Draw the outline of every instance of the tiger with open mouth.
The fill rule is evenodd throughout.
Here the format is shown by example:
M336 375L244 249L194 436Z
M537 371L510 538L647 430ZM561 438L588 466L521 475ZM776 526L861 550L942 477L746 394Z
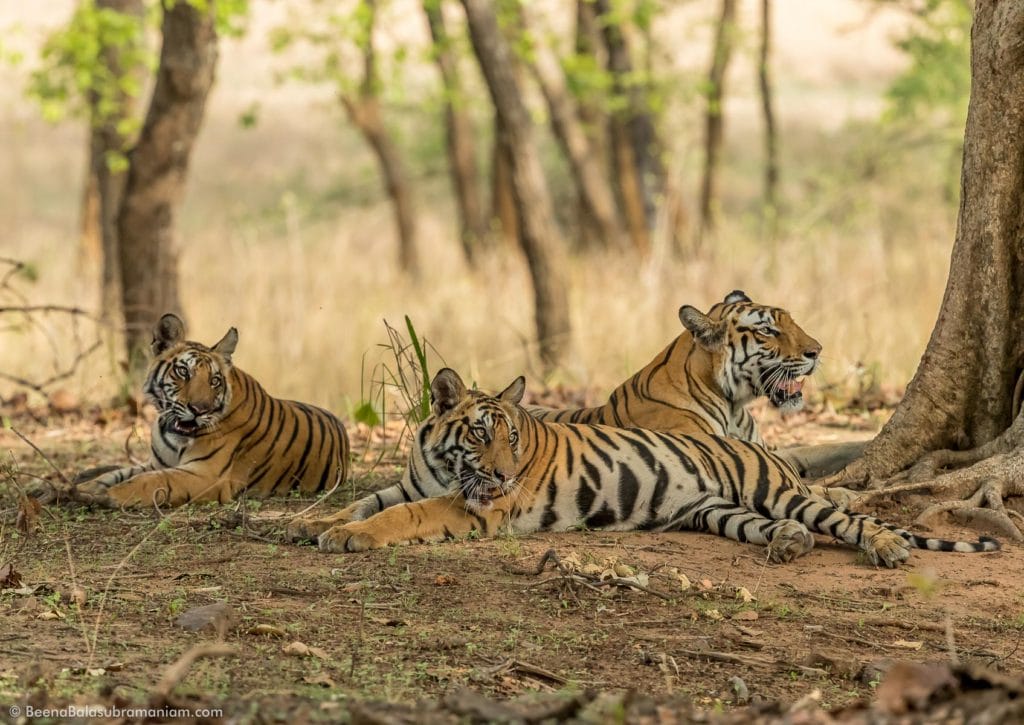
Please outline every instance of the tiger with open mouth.
M154 329L152 348L154 355L144 386L144 393L159 411L152 427L151 459L145 464L127 467L109 466L84 471L76 477L70 496L79 501L111 507L153 505L175 506L194 501L230 501L243 493L256 498L286 494L294 490L312 494L333 487L346 479L350 444L344 426L332 413L312 405L274 398L252 377L234 365L233 358L239 335L233 326L213 347L186 340L183 321L174 314L165 314Z
M756 303L740 290L734 290L705 314L690 305L683 305L677 314L685 330L643 368L613 390L604 405L575 409L552 409L539 406L527 407L534 416L549 422L599 424L686 433L703 433L736 438L764 445L762 435L746 407L760 397L767 397L771 404L784 413L802 409L804 380L818 369L822 345L802 329L787 310ZM788 460L803 475L823 475L837 471L862 452L864 443L845 443L777 450L776 454Z

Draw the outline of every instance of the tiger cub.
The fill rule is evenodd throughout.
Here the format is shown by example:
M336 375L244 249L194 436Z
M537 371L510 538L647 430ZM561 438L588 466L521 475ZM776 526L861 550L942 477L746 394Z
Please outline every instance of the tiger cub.
M286 494L295 489L305 493L319 492L345 480L350 446L344 425L330 412L304 403L275 399L252 377L232 364L239 333L233 327L212 347L186 340L183 320L172 314L165 314L156 325L151 348L155 356L146 377L143 391L159 412L152 426L151 460L146 464L122 468L110 467L83 472L77 478L71 495L77 500L112 507L160 504L174 506L193 501L230 501L242 493L259 498Z
M747 405L763 395L778 410L792 412L803 408L803 379L816 371L822 346L796 323L787 310L754 303L742 290L734 290L705 314L688 304L679 308L679 318L685 330L647 365L612 391L606 404L596 407L560 410L534 406L527 408L534 416L550 422L599 424L685 433L705 433L765 444ZM837 471L862 453L865 443L856 442L776 451L805 475L823 475Z
M395 488L428 486L448 494L392 506L364 520L348 522L341 516L293 521L288 532L295 538L319 537L320 549L331 552L361 551L397 543L435 540L477 532L492 536L505 524L514 532L561 531L578 526L610 530L703 530L739 541L764 545L771 560L784 563L807 552L814 546L813 532L827 535L863 549L871 563L894 567L908 558L910 548L965 552L999 550L999 542L986 537L975 544L920 537L868 515L844 512L813 495L784 461L754 443L704 434L689 435L591 425L545 423L519 406L526 384L521 376L496 397L467 389L455 371L443 369L432 382L433 413L419 428L408 469L413 474Z

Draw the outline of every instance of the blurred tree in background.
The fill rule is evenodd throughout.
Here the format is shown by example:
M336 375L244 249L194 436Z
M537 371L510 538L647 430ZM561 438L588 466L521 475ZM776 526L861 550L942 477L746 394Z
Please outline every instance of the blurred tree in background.
M709 262L724 240L697 244L725 205L743 224L775 254L796 221L785 218L786 200L801 194L819 222L841 225L858 206L845 191L853 182L871 184L881 173L899 173L899 156L926 144L948 144L951 176L959 167L959 145L969 79L967 59L972 6L969 0L877 0L876 7L899 8L906 19L893 42L909 61L887 88L885 114L851 127L866 139L838 150L847 155L819 173L780 174L791 158L773 92L771 0L759 0L757 17L746 22L734 0L687 9L686 25L710 52L710 65L686 75L672 65L687 37L672 39L672 48L657 32L680 8L663 0L580 0L561 6L510 0L471 6L481 23L493 15L498 33L482 47L467 36L467 9L453 0L290 0L268 38L284 77L328 87L372 154L393 214L398 266L413 278L429 264L416 239L424 215L413 199L430 198L425 179L434 167L448 173L462 257L473 270L496 251L495 237L522 251L533 289L536 335L529 341L549 370L565 359L568 347L568 261L572 255L624 254L655 264L667 255ZM144 344L153 316L178 307L173 220L214 73L219 35L238 33L246 11L243 0L81 0L70 22L44 43L30 89L48 119L75 116L89 120L89 178L83 199L83 237L102 265L102 310L120 325L126 315L131 347ZM760 110L751 122L763 128L763 185L756 198L718 180L726 141L727 73L731 61L753 63ZM903 198L880 201L881 213L900 214ZM507 47L500 70L493 67L495 42ZM435 137L443 140L443 158L428 157ZM414 8L419 39L403 20ZM163 38L158 64L153 38ZM427 83L411 76L425 66ZM688 224L688 199L697 219Z
M123 329L130 367L136 374L144 368L150 333L159 316L168 311L182 313L178 292L177 250L173 219L184 192L190 154L202 123L206 99L213 83L217 54L217 32L240 33L239 19L247 12L247 0L163 0L146 8L140 0L83 0L67 25L51 35L41 51L40 66L33 72L29 92L40 102L45 116L54 121L68 115L84 116L90 123L89 159L82 214L83 243L89 255L101 257L101 307L104 318ZM153 68L152 51L147 45L144 20L147 15L160 29L161 47L149 104L142 119L136 113L136 101L141 95L147 71Z

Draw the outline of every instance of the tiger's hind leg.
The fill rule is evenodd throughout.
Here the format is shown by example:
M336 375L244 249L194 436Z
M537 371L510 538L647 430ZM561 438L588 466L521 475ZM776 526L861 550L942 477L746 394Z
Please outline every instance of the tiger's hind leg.
M177 506L192 502L218 502L225 503L232 500L234 492L229 478L212 479L201 470L195 471L184 468L171 468L144 472L134 476L125 481L110 485L99 479L76 486L73 490L73 498L81 502L113 508L157 505L162 506Z
M736 541L764 545L771 560L777 562L788 562L810 551L814 545L814 538L803 524L791 519L772 520L724 498L704 495L695 505L688 506L679 512L668 527L710 532Z

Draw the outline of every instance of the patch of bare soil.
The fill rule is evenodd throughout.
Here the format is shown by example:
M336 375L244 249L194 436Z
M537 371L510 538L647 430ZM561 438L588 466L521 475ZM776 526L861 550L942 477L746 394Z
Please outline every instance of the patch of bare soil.
M1024 550L1007 542L1003 551L979 556L915 551L907 566L896 571L872 568L853 550L821 539L810 554L786 566L767 563L761 549L705 534L580 532L446 542L341 556L283 542L285 518L317 502L295 499L162 511L114 512L51 504L15 527L20 494L36 477L55 479L49 464L10 431L0 430L7 474L0 483L0 504L10 521L0 532L0 719L10 716L9 706L150 705L214 708L243 721L447 722L564 719L587 721L804 721L888 717L960 702L980 688L1009 708L1021 692L1017 680L993 682L994 672L1024 671ZM16 424L65 475L98 463L125 463L131 416L50 416L18 418ZM398 476L395 432L354 430L358 473L353 484L318 506L331 509ZM890 689L920 694L913 701L884 701L885 668L894 661L947 664L952 652L967 669L899 674ZM897 524L909 525L918 509L892 504L883 513ZM948 526L934 534L974 540L979 532ZM871 435L817 423L828 434ZM127 448L144 458L146 432ZM549 549L557 553L541 570L536 567ZM191 648L212 644L221 648L212 653ZM813 442L813 436L799 435L792 442Z

